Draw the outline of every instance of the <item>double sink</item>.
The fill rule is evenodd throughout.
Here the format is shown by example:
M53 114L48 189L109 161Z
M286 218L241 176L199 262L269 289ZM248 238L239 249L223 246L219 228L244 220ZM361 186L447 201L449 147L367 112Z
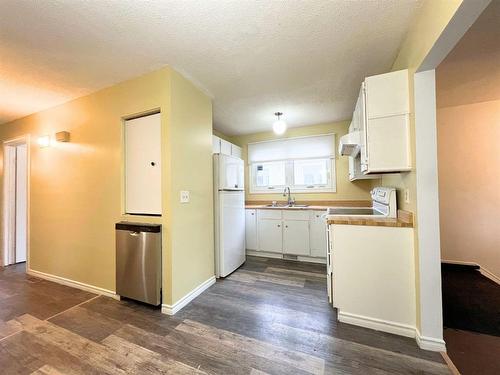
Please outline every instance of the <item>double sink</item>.
M265 205L265 207L270 208L275 208L279 209L288 208L305 208L309 207L309 205L297 204L267 204L269 205Z

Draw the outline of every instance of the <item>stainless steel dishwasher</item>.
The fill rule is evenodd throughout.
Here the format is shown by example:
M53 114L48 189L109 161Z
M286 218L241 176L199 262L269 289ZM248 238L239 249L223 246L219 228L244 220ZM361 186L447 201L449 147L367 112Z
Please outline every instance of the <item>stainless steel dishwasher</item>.
M120 222L115 225L116 233L116 293L121 296L144 302L153 305L159 305L161 302L161 225L157 224L136 223L126 222Z

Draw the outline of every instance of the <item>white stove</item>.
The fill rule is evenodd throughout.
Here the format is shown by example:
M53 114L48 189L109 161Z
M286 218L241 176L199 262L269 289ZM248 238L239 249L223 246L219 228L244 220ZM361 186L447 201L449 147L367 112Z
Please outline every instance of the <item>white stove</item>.
M374 217L397 218L397 212L396 189L388 187L376 187L371 191L372 205L371 207L329 207L326 214L326 220L331 216L344 216L367 217Z

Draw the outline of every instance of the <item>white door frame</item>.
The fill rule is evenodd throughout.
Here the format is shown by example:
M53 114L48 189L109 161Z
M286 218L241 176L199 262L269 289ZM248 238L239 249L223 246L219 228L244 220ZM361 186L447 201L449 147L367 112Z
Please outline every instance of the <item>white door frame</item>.
M8 257L12 257L15 244L15 230L16 226L15 219L15 204L12 203L15 198L15 191L12 187L16 176L12 174L12 165L15 160L12 156L12 152L15 150L15 146L26 144L27 151L26 176L26 252L26 270L30 269L30 186L30 135L24 135L19 137L3 142L3 170L4 172L3 181L3 244L0 259L0 265L13 262L7 262Z
M417 70L414 77L415 131L417 215L418 256L419 272L418 287L420 291L419 303L420 331L417 331L417 341L420 347L427 350L446 351L443 339L441 273L440 232L439 227L439 206L437 156L437 131L436 114L435 71L437 67L454 47L487 6L491 0L477 0L475 1L465 1L461 4L452 18Z

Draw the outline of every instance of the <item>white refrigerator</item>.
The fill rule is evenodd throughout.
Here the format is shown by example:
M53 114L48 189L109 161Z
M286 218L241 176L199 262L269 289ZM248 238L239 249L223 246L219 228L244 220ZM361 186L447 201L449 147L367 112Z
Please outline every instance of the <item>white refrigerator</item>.
M215 223L215 274L217 278L225 277L234 271L244 263L246 258L245 253L245 204L244 181L244 169L243 160L232 156L221 154L213 154L214 170L214 201Z

